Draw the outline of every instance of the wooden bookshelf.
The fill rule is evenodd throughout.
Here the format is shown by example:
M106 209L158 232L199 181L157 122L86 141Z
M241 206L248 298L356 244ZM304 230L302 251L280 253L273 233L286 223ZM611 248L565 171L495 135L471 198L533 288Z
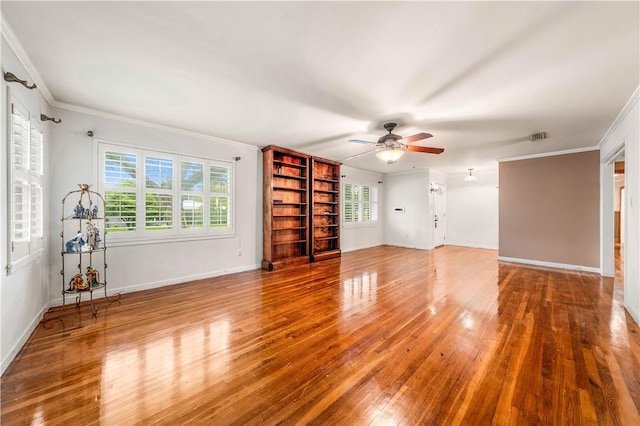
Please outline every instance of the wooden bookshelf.
M340 163L316 157L272 145L262 149L263 153L263 256L262 267L270 271L289 266L338 257L341 255L340 246Z
M262 267L270 271L291 265L303 264L310 262L309 243L309 201L309 155L273 146L268 146L263 150L263 256Z
M311 190L310 198L311 204L310 231L310 248L312 262L341 256L340 243L340 163L315 157L311 157Z

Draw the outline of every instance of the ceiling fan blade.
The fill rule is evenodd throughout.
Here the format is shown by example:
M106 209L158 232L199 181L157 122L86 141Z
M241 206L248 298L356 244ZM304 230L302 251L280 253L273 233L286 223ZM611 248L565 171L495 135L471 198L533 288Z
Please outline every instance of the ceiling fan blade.
M365 152L353 155L346 158L342 161L350 160L373 152L379 151L381 149L376 149L372 150L366 151Z
M353 143L368 144L376 144L376 142L367 141L361 140L350 140L348 141Z
M417 141L433 137L433 135L426 133L422 132L424 133L420 133L404 138L404 142L407 143L413 143Z
M409 151L426 153L433 154L439 154L445 151L444 150L443 148L426 147L418 146L406 146L406 150Z

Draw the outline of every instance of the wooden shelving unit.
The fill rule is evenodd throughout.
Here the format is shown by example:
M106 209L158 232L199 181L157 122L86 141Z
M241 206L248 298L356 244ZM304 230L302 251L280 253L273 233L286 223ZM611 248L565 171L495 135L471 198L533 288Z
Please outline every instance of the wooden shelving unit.
M312 262L341 256L340 245L340 217L339 213L340 199L340 163L312 156L311 161L312 178L311 189L311 208L312 214L310 220L311 241L310 245Z
M263 268L270 271L275 269L338 257L341 255L340 246L340 163L312 156L276 146L263 147Z
M292 265L304 264L310 262L308 217L309 209L309 156L293 151L273 146L267 146L263 150L263 256L262 267L270 271L274 269Z

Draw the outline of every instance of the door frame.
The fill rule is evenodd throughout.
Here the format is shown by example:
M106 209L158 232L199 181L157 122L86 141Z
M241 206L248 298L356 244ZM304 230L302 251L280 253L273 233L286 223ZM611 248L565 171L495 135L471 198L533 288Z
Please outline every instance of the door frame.
M446 245L446 185L435 181L430 183L431 203L432 207L430 220L432 232L432 237L431 246L434 248ZM442 223L443 229L443 237L442 244L436 244L436 223L435 219L436 213L436 197L438 194L442 195L442 206L443 211L442 218L438 218L438 223Z

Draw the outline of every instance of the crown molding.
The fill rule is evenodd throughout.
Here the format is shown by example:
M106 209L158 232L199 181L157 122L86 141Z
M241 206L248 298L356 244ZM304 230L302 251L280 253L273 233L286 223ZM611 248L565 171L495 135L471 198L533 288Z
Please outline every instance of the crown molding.
M142 120L102 111L90 108L62 102L54 101L53 107L74 112L90 115L131 124L149 128L197 138L239 147L259 150L258 146L242 142L235 141L194 131L162 124Z
M42 78L38 72L35 66L17 38L14 32L4 17L0 12L0 31L10 47L18 58L19 62L23 65L30 77L35 83L37 87L36 89L41 93L50 106L55 106L55 101L50 91Z
M598 146L591 146L593 147L588 147L573 149L552 152L548 152L508 158L498 159L498 163L515 161L531 159L554 156L572 154L592 151L596 151L600 149Z
M600 148L611 136L616 130L623 121L640 98L640 86L638 86L628 100L616 118L605 133L598 144Z

